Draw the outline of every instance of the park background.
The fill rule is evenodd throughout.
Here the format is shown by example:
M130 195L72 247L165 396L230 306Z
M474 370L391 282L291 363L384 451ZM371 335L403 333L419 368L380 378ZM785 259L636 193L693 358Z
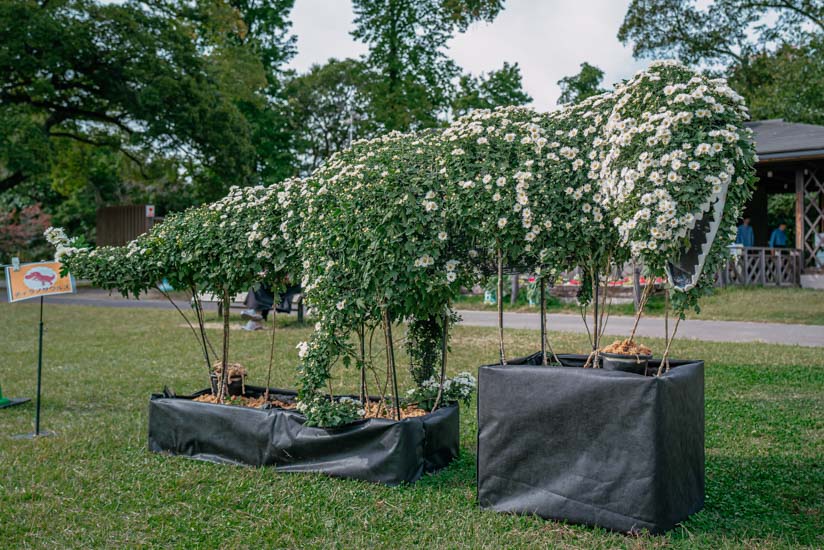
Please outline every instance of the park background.
M45 259L51 255L40 235L51 224L96 243L96 211L111 205L153 204L159 216L225 196L229 186L266 184L309 171L354 139L439 126L474 108L523 103L544 110L600 92L655 59L672 57L726 78L746 99L754 118L824 125L824 88L812 84L824 81L824 7L810 1L762 2L744 0L595 2L464 0L357 0L351 3L278 0L99 2L88 0L0 1L0 261ZM145 451L146 395L168 385L182 392L204 386L196 369L197 350L180 345L188 330L170 310L63 305L48 307L44 417L59 437L0 446L0 532L9 546L146 546L407 547L424 545L454 547L821 547L824 528L821 509L824 375L821 347L679 340L673 355L707 360L707 507L666 537L631 537L531 518L482 513L474 503L475 407L462 408L462 459L445 472L401 489L168 459ZM704 318L823 325L821 292L793 289L751 288L722 291L707 304ZM37 313L35 304L3 305L0 317L1 380L6 393L31 394ZM495 360L497 342L492 328L458 327L449 369L452 374ZM281 317L274 385L292 388L298 359L295 344L308 336L309 329ZM238 358L258 380L263 376L268 337L237 332ZM30 431L31 407L19 407L0 416L3 434ZM513 354L534 352L535 331L512 330L506 342ZM793 217L793 201L779 194L770 206L771 226ZM567 352L586 349L585 336L553 332L553 340ZM649 345L661 349L661 338L647 338Z

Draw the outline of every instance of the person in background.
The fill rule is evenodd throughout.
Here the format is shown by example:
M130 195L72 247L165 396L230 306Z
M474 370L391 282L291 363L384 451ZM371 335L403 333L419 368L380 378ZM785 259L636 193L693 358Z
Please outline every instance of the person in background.
M275 296L271 288L260 284L250 289L244 302L248 309L241 311L241 318L248 321L242 328L247 331L263 330L263 323L267 321L270 311L274 308L277 312L288 313L292 312L292 303L295 297L302 292L300 285L290 285L288 279L286 291L278 295L279 303L275 305Z
M770 237L769 242L769 248L783 248L787 246L787 237L786 233L787 223L780 223L778 228L774 229Z
M752 227L750 225L750 216L743 217L742 224L738 226L736 235L735 244L741 245L745 247L754 247L754 235Z
M274 304L274 295L271 289L261 284L254 288L250 289L244 302L248 309L242 311L240 316L248 322L241 328L247 331L254 331L264 329L262 323L268 319L268 315Z

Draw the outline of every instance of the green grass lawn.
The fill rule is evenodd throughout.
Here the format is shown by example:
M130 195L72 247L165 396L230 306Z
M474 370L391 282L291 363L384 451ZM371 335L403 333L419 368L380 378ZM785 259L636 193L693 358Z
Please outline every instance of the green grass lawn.
M11 440L6 436L32 431L33 404L0 411L0 544L4 547L97 547L172 546L176 547L493 548L631 548L654 547L695 548L779 548L824 546L824 462L824 349L750 344L677 342L675 356L706 359L706 479L706 508L666 536L631 537L590 528L479 510L475 495L475 411L471 406L462 408L462 457L447 469L412 486L393 488L308 474L278 474L274 470L225 466L148 453L146 439L148 395L168 385L181 393L205 387L205 368L192 336L173 311L46 306L43 425L59 435L34 441ZM36 304L0 304L0 382L7 396L34 396L37 327ZM472 370L495 359L497 346L493 329L462 327L456 330L449 371ZM269 333L233 332L232 357L249 368L252 383L264 380ZM279 328L274 385L293 387L297 357L295 344L308 335L309 329L292 325ZM535 331L509 331L508 348L511 355L535 351L539 342ZM553 334L558 351L584 351L584 336ZM335 390L355 389L356 370L335 379ZM410 387L405 375L401 387Z
M690 313L687 318L696 319L765 322L819 325L824 325L824 291L798 288L760 287L730 287L715 289L714 294L702 300L700 314ZM483 296L465 296L455 304L457 309L496 310L496 305L483 304ZM563 303L552 297L548 302L548 312L553 313L579 313L579 309L574 303ZM663 316L665 303L663 296L652 296L645 309L645 315L656 316ZM511 306L507 300L505 307L508 311L531 312L539 311L538 307L531 307L527 304L525 292L521 292L517 304ZM611 315L634 315L633 303L611 304Z

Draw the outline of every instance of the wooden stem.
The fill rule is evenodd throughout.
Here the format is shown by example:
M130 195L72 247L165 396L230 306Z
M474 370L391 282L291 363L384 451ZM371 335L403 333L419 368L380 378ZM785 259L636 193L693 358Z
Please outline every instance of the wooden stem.
M600 279L598 271L594 269L593 278L594 291L593 332L592 351L594 355L593 364L593 368L598 368L599 364L598 360L599 338L599 318L598 314L599 308L599 299Z
M360 399L362 404L366 405L367 396L366 387L366 362L365 339L365 324L361 322L359 334L360 354Z
M387 308L383 312L387 352L388 365L392 381L394 405L396 420L400 421L400 404L398 390L397 375L395 363L394 349L392 336L391 321Z
M547 357L546 308L546 284L545 280L542 276L540 279L540 311L541 319L540 323L541 343L541 349L542 365L545 366L548 364Z
M650 295L654 284L654 277L651 277L647 282L643 291L638 310L636 314L634 323L633 328L631 332L629 340L633 341L636 333L639 322L645 306Z
M211 364L206 344L198 334L188 317L184 313L171 298L168 293L158 286L157 287L158 291L170 302L187 323L198 343L202 344L208 376L211 377ZM199 315L197 320L200 321ZM211 378L209 378L210 382L211 387ZM202 325L201 330L202 332Z
M229 320L230 300L228 288L224 288L223 295L223 338L222 361L222 374L218 397L221 402L224 398L227 389L229 365L228 367L229 343Z
M504 344L503 306L503 255L502 250L499 246L498 251L498 260L497 264L498 278L497 300L498 312L499 344L500 360L502 365L507 365L506 360Z
M270 391L271 379L271 375L273 363L275 344L276 313L276 308L272 307L272 330L269 361L267 372L266 387L264 397L264 402L268 403Z
M449 310L447 306L443 316L442 339L442 356L440 374L440 380L438 392L432 409L433 412L439 407L443 394L443 390L446 374L446 368L448 347L447 343L448 339L448 330Z
M657 376L661 376L662 372L663 372L666 364L666 369L667 373L670 369L669 364L669 358L668 360L671 345L674 339L678 329L681 319L679 315L676 321L672 334L669 338L666 348L657 372Z

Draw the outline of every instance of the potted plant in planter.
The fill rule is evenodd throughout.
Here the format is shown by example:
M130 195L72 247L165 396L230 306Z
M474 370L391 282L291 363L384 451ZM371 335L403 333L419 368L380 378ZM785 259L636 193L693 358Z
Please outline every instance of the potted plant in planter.
M481 507L507 512L526 513L624 531L666 531L704 506L704 422L703 361L671 361L669 349L683 315L711 285L715 268L725 255L731 229L751 191L753 148L741 123L747 114L740 97L719 80L710 80L674 63L658 63L616 88L615 92L581 102L556 116L560 146L580 150L566 160L592 159L589 174L580 173L565 181L576 194L592 178L600 183L572 212L588 213L600 206L609 223L604 235L558 262L574 261L585 271L580 299L593 306L590 334L593 352L584 356L558 355L547 362L547 351L479 369L478 496ZM642 260L652 277L666 276L678 320L660 359L651 359L649 351L631 338L603 348L601 343L608 310L608 274L630 256ZM587 119L606 121L583 142L568 143L566 138ZM649 370L626 369L625 357L648 362ZM589 220L567 213L566 219L588 225ZM542 320L542 348L547 334ZM573 263L553 267L568 270Z
M232 391L232 372L238 370L229 361L228 303L224 303L223 345L219 356L207 336L197 295L204 291L228 297L264 278L277 285L287 274L299 275L309 267L312 256L297 257L306 223L296 212L312 212L315 204L302 205L305 189L321 178L303 182L288 181L268 188L233 189L224 200L168 217L165 223L125 247L81 250L61 234L52 239L69 270L103 287L138 296L164 277L176 288L191 288L198 328L189 324L202 349L212 387L185 397L168 392L151 396L149 422L149 445L152 450L223 462L273 466L281 471L311 471L390 484L416 481L423 473L440 469L457 456L459 439L458 406L452 401L451 382L441 375L448 388L423 406L399 395L394 360L391 317L403 317L402 305L386 300L378 307L348 308L348 316L327 339L316 338L299 346L299 356L307 363L314 358L318 364L351 345L340 336L342 329L354 327L360 331L362 345L358 363L364 373L360 395L334 395L322 372L303 367L301 393L269 388L254 386L241 382L240 392ZM373 387L378 395L367 393L366 373L377 373L371 345L367 356L365 342L381 327L387 339L387 378ZM343 310L339 300L325 304L322 295L315 294L320 334L324 322ZM387 398L387 386L391 380L392 399ZM463 397L467 389L464 383L458 393ZM345 363L353 357L344 353Z

